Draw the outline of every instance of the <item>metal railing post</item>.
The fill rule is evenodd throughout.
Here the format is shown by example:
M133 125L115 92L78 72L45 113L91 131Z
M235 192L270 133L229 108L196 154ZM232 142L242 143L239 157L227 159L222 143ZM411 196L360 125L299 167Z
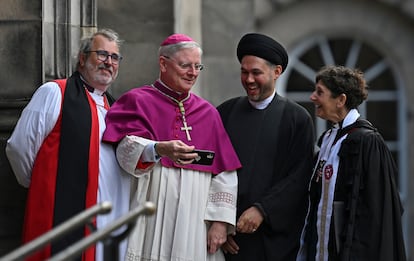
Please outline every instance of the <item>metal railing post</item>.
M23 260L27 256L44 246L51 242L60 238L72 230L88 223L92 223L92 218L98 214L105 214L109 213L112 209L112 204L109 202L103 202L92 207L87 209L54 228L54 229L44 234L22 246L18 248L6 255L0 258L0 261Z
M80 256L83 251L99 241L102 241L104 245L104 260L109 261L118 260L119 252L119 244L123 239L127 237L130 232L135 226L138 216L142 214L146 215L150 215L154 213L156 209L155 205L151 202L145 202L145 203L130 211L101 229L93 231L88 235L60 252L46 260L52 261L69 260L75 257ZM59 239L67 233L83 225L91 225L94 216L98 214L104 214L109 213L112 209L112 204L109 202L103 202L85 210L55 228L0 258L0 261L10 261L21 260L55 240ZM118 234L113 234L114 231L125 226L125 230Z
M93 233L63 250L47 260L52 261L69 260L79 255L86 249L97 242L110 237L112 232L120 228L125 225L127 225L126 230L120 235L114 237L120 240L128 235L130 231L134 228L138 216L142 214L146 215L150 215L154 213L156 208L152 202L145 202L144 204L132 210L125 215L119 218L114 221L109 225ZM111 255L117 251L110 251ZM118 260L117 256L113 260ZM105 258L105 260L111 260L106 258Z

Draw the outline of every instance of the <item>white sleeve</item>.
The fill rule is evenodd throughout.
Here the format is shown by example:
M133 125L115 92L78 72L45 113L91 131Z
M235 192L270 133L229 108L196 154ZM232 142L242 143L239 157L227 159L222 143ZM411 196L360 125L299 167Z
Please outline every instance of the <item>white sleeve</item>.
M135 136L131 135L126 135L121 141L118 145L116 151L116 155L119 165L128 173L133 175L137 177L143 174L148 172L155 164L150 164L147 168L143 169L138 169L137 166L139 160L145 152L150 154L154 152L153 151L154 141L140 137Z
M205 220L208 221L219 221L228 223L228 234L235 232L236 216L237 190L238 183L237 171L226 171L214 176L211 182Z
M144 162L157 162L161 159L160 158L157 154L155 150L155 148L156 142L153 142L146 145L143 152L141 156L141 160Z
M33 165L37 154L44 140L51 131L55 125L59 116L61 107L61 92L59 86L54 82L48 82L37 89L30 101L23 111L19 119L11 136L8 140L6 146L6 154L16 177L18 182L25 187L29 187L30 183Z

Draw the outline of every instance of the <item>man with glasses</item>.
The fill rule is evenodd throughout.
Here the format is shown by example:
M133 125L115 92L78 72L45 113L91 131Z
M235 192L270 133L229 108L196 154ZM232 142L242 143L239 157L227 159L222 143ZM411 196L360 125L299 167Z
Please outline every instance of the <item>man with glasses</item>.
M190 92L203 68L201 61L202 50L199 45L187 35L173 34L164 41L159 49L159 64L160 70L159 79L152 84L133 89L121 96L108 113L106 120L107 128L102 139L117 145L117 157L121 167L134 176L131 194L132 208L146 201L153 201L157 207L156 213L150 217L139 217L137 225L129 237L127 260L225 260L220 248L225 241L228 234L234 232L237 194L237 182L236 169L240 167L240 163L221 122L218 112L210 103ZM208 150L203 152L194 150Z
M19 183L29 188L27 202L23 237L25 243L34 239L87 208L104 201L110 201L114 206L109 214L98 216L96 220L98 230L128 211L129 207L129 177L123 173L116 160L112 145L100 142L105 126L104 116L114 100L106 91L117 77L119 65L122 58L120 54L120 40L116 32L108 29L104 29L81 41L78 55L77 70L67 79L61 79L45 83L36 91L28 105L23 111L12 135L7 143L6 153ZM35 254L31 260L43 260L71 245L90 231L82 227ZM102 245L98 245L96 250L93 248L83 253L84 260L99 260L103 258ZM120 248L121 260L125 251ZM122 248L126 247L125 241Z

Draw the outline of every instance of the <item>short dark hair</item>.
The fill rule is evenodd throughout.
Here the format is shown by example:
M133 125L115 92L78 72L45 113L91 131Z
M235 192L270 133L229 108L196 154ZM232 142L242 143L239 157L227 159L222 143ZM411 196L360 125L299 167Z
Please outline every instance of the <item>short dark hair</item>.
M320 81L331 91L333 99L344 93L347 98L345 105L348 109L354 109L358 107L363 101L367 99L368 94L366 80L364 79L364 75L362 71L358 69L354 69L342 66L333 65L329 65L321 68L317 73L315 80L316 83Z

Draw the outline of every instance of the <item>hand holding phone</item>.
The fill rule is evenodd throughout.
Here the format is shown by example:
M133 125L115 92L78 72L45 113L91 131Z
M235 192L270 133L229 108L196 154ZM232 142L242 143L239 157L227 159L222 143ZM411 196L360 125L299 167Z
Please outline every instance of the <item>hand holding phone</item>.
M191 164L208 165L212 165L215 156L215 152L214 151L204 150L199 150L195 149L197 150L192 151L192 153L197 153L198 155Z

